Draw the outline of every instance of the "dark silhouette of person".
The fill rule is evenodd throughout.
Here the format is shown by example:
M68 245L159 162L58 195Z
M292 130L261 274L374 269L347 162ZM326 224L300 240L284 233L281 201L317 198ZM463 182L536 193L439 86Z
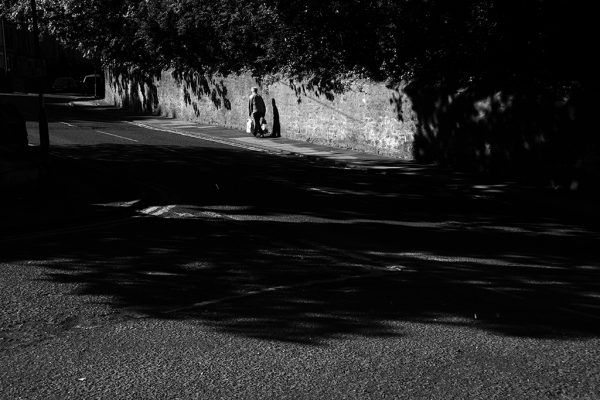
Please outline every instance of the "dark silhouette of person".
M255 137L263 137L264 133L261 127L261 120L265 117L266 111L266 107L263 99L258 93L258 88L254 86L251 90L251 94L249 100L249 117L253 118L254 123L253 132L252 132Z
M273 125L271 137L279 137L281 136L280 132L281 130L279 116L278 108L277 108L275 99L272 99L273 117Z

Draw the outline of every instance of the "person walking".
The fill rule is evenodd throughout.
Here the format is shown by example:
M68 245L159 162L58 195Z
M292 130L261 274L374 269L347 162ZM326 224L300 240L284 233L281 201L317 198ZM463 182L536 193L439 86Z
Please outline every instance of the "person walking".
M252 87L251 92L249 99L249 117L253 118L254 124L252 133L256 137L263 137L264 133L261 127L261 123L265 116L266 112L266 107L264 102L262 98L258 93L258 87Z

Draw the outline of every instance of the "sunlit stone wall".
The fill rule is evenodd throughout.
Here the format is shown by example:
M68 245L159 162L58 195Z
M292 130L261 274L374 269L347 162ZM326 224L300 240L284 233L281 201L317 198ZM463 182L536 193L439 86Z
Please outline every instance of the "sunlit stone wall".
M343 81L343 90L326 94L320 92L315 88L310 88L303 82L291 82L265 78L259 83L249 75L237 75L208 79L201 76L177 77L170 71L165 71L158 77L144 79L114 74L107 70L106 89L106 99L117 105L170 117L233 128L244 129L247 119L247 99L252 86L259 86L267 107L267 118L271 130L278 117L282 137L339 147L394 156L403 159L412 159L412 143L416 127L411 105L398 91L389 89L384 84L363 80Z

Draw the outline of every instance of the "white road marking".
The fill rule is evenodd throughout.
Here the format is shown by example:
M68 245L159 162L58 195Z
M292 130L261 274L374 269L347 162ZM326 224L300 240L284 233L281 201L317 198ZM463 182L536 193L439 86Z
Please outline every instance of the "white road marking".
M233 147L273 154L285 154L294 153L308 155L320 156L331 159L345 161L358 160L355 156L332 152L316 150L306 147L296 146L289 144L280 144L267 141L265 142L253 137L233 137L226 140L218 138L197 132L195 133L179 131L168 129L163 125L177 128L176 122L153 120L145 120L151 123L159 123L164 126L159 127L135 121L123 121L125 122L146 129L170 133L174 134L227 145ZM193 128L197 130L206 129L214 129L220 127L214 126L196 126Z
M70 127L75 127L77 126L66 122L59 121L61 122L59 123L66 125Z
M198 133L192 134L165 128L163 127L157 127L133 121L124 121L124 122L146 129L170 133L178 135L216 143L224 144L229 146L234 147L251 150L262 152L269 152L269 149L262 148L241 144L236 143L231 140L225 140L202 134Z
M107 135L115 137L126 140L134 142L138 142L139 141L129 138L125 137L110 133L104 131L96 130L96 132Z

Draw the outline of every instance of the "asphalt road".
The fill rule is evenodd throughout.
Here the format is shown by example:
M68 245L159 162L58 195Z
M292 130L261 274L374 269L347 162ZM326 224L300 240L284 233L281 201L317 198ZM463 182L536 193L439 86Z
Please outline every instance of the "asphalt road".
M129 122L144 119L113 109L69 107L67 97L50 99L49 112L52 152L40 185L5 195L1 203L0 254L0 399L122 398L159 399L345 398L354 399L490 399L600 399L600 263L598 214L592 201L507 183L474 181L472 177L406 162L395 169L370 169L306 157L266 153L139 127ZM36 117L31 97L12 97L30 120ZM30 143L36 144L36 124L29 121Z

